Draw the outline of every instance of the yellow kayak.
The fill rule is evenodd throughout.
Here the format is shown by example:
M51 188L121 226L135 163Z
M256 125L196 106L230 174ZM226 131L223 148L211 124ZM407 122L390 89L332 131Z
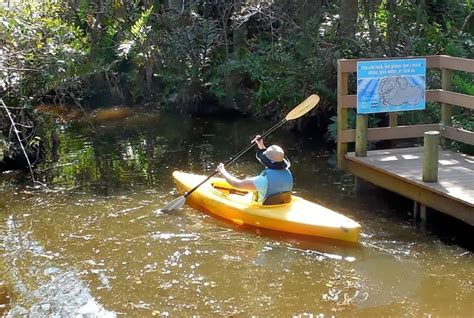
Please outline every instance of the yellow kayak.
M254 201L252 192L239 190L234 188L222 178L212 178L188 196L186 203L195 209L227 219L239 225L245 224L263 228L292 233L353 242L357 242L360 231L360 224L334 211L293 195L290 203L275 205L262 205ZM180 193L185 193L204 180L206 176L191 174L174 170L173 177Z

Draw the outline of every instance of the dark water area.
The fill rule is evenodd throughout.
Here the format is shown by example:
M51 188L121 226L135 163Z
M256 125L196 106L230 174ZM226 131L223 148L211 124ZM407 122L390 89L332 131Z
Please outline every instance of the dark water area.
M147 114L105 124L91 123L62 124L55 128L60 143L37 170L37 179L48 187L32 187L25 173L12 172L0 174L0 314L8 316L74 316L111 317L127 315L134 317L163 316L316 316L411 316L471 317L474 310L474 265L472 227L434 213L426 229L414 225L410 216L413 202L377 187L356 194L352 176L336 169L333 149L325 144L322 136L309 138L282 129L269 136L266 144L277 143L286 149L295 179L295 194L340 212L362 224L362 234L358 245L349 245L334 241L296 236L232 224L187 207L169 214L161 213L158 209L178 196L170 173L177 169L206 175L212 173L219 162L224 161L247 145L254 135L272 127L270 122L246 118L189 117L173 114ZM249 152L228 169L239 177L256 175L261 169L253 154Z

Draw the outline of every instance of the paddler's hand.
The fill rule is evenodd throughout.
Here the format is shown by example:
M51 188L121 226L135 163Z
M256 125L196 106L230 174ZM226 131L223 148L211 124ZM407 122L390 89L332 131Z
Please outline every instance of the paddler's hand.
M252 143L256 143L256 145L257 145L259 149L266 149L265 145L264 144L263 139L260 135L256 135L254 139L253 138Z
M226 172L225 167L223 163L221 163L217 166L216 171L217 171L222 174L224 174Z

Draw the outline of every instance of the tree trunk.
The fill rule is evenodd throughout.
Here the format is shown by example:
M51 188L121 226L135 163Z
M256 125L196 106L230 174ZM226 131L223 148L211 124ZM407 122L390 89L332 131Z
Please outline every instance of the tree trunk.
M183 8L183 1L185 0L168 0L168 4L169 10L175 12L175 13L179 13L182 12Z
M342 37L353 38L356 32L357 19L358 15L358 0L341 0L340 13L340 30Z
M416 21L416 25L415 29L419 36L421 34L421 30L420 26L422 23L423 15L425 8L425 0L419 0L417 11Z
M237 26L234 22L232 27L233 33L233 46L234 52L239 52L237 51L244 50L247 46L247 33L248 35L247 27L247 23L245 22Z
M105 23L103 22L106 9L107 9L106 0L99 0L96 4L92 4L91 10L93 10L95 17L94 21L90 28L90 32L91 50L90 52L91 60L95 62L100 56L100 48L102 39L104 35L105 29Z
M377 10L378 5L380 4L380 0L365 0L364 3L364 12L368 27L369 30L370 42L371 51L375 53L375 52L379 51L377 50L379 39L379 35L377 30L375 18L375 14Z
M322 5L323 1L321 0L299 0L300 3L298 4L299 8L296 9L299 10L299 19L301 23L301 25L303 25L309 20L312 18L316 18L319 21L321 14Z
M397 21L394 15L394 11L396 10L396 0L388 0L386 6L386 10L388 15L387 24L387 30L390 30L387 33L388 46L389 50L386 54L390 57L392 57L396 56L396 42L398 31L397 33L398 28L396 24L397 24Z
M474 11L471 11L471 12L467 17L464 22L462 27L462 31L470 33L470 34L474 35Z
M231 24L230 18L233 12L233 8L230 4L229 6L224 5L219 8L221 19L222 34L224 42L225 47L226 61L228 61L230 57L230 53L238 49L237 45L245 45L246 38L242 38L247 34L240 34L235 29L232 34L231 34L232 30L229 26L230 22ZM235 91L236 91L235 87L239 81L235 73L229 73L228 70L225 70L224 77L224 90L225 92L224 107L228 109L238 109L236 104ZM229 35L233 36L233 42L229 37Z

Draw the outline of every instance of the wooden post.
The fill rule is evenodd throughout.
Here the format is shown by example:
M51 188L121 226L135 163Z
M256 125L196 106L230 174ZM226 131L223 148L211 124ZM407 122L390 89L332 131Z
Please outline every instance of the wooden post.
M425 225L427 220L427 208L426 206L421 204L420 207L420 218L422 225Z
M398 112L389 112L389 127L394 128L398 127ZM396 140L391 140L390 143L392 146L396 145Z
M451 124L451 119L453 111L453 105L442 103L441 106L441 122L443 125L450 126ZM442 78L442 86L441 88L446 91L451 91L452 89L452 80L453 72L452 70L443 68L442 70L441 68ZM442 138L441 141L441 146L442 146L444 150L447 146L449 142L446 138Z
M341 62L342 61L338 60L337 83L337 166L339 169L343 169L343 165L344 157L347 152L347 144L342 142L342 131L347 129L348 125L348 111L346 108L342 108L342 96L348 95L348 73L341 72Z
M417 201L413 201L413 225L416 225L417 221L418 222L420 210L419 212L419 203Z
M439 151L439 147L440 131L429 131L424 133L424 143L423 150L424 154L423 161L423 173L422 180L425 182L437 182L438 178L438 165Z
M416 225L419 221L421 229L423 230L426 228L427 216L427 207L424 205L418 202L414 201L413 212L413 224Z
M357 115L356 118L356 139L355 143L356 155L358 157L363 157L367 156L367 131L368 119L367 115Z
M397 127L398 125L398 112L390 112L389 115L389 126L392 127Z

